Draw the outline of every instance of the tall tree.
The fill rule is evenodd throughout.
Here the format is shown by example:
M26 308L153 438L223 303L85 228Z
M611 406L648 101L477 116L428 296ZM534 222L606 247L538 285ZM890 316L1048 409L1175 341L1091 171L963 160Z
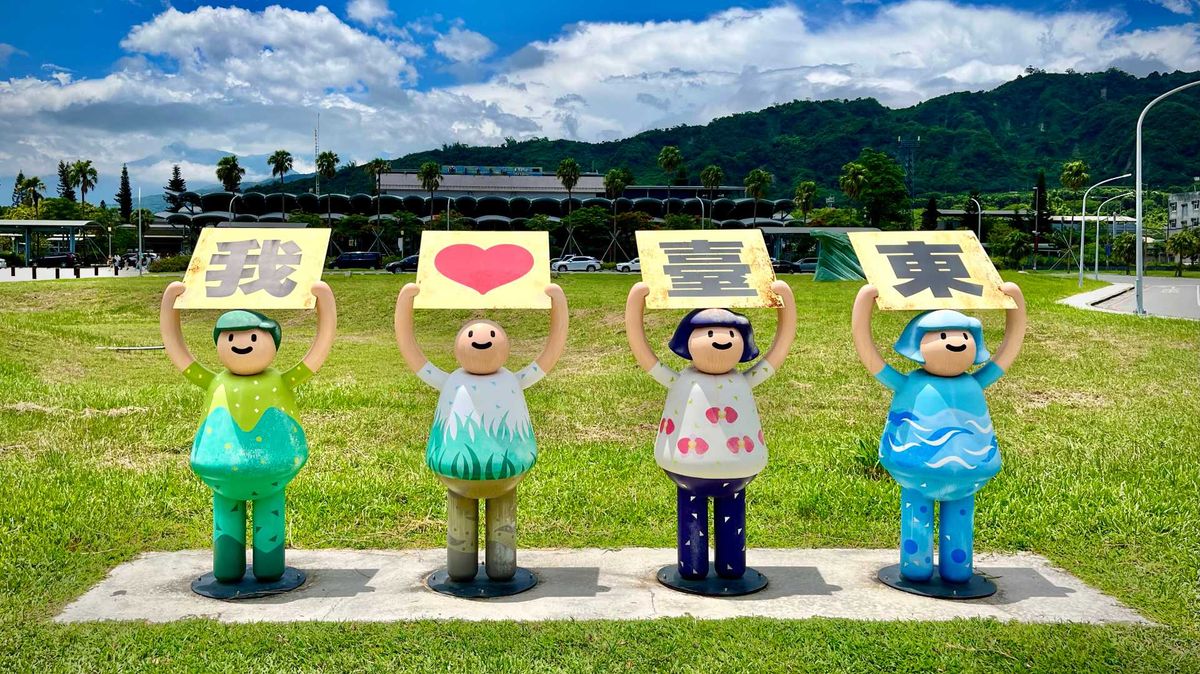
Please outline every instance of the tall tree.
M222 183L223 189L227 192L239 192L242 178L247 170L240 166L238 159L236 155L230 155L221 158L217 164L215 173L218 180Z
M418 168L418 177L423 189L429 192L429 216L431 222L434 210L434 194L439 187L442 176L439 163L432 161L426 161ZM446 212L447 226L449 225L449 212Z
M64 161L60 160L57 169L58 183L57 190L58 196L73 202L76 201L76 194L74 190L74 181L71 174L71 166Z
M851 198L863 206L870 226L879 227L884 223L897 223L911 219L906 213L908 200L903 171L897 162L887 154L864 147L856 160L845 165L838 186Z
M335 177L340 159L336 153L327 150L319 153L316 158L316 167L318 175L328 181Z
M98 180L98 175L97 171L93 166L91 160L80 160L73 163L71 167L71 175L74 184L79 186L80 190L80 199L82 203L86 204L86 196L88 192L94 188Z
M753 226L757 226L757 203L764 195L774 181L773 175L761 168L757 168L750 171L744 179L744 185L748 196L754 199L752 220Z
M817 188L815 181L802 181L795 187L794 200L795 204L802 214L804 224L807 225L808 213L813 209Z
M1194 262L1197 256L1200 256L1200 228L1187 228L1170 236L1165 241L1164 248L1167 253L1176 257L1177 263L1175 273L1175 277L1183 277L1183 258L1189 258Z
M1090 179L1089 170L1087 163L1081 160L1072 160L1064 163L1060 175L1060 182L1066 188L1077 194Z
M580 177L581 171L579 164L571 157L561 159L557 167L555 175L569 195L567 202L569 215L573 206L572 201L573 190L577 183Z
M839 189L853 201L858 201L867 180L865 167L856 162L849 162L843 166L841 174L838 181Z
M375 224L378 225L381 219L381 179L383 174L391 170L391 161L381 158L376 158L364 164L364 170L373 177L374 183L374 194L377 207L377 212Z
M620 169L609 169L603 179L606 194L612 201L612 228L611 233L612 243L609 247L613 252L615 262L617 252L616 248L620 246L617 242L618 231L617 226L617 200L622 195L624 190L627 185L625 182L625 176Z
M658 155L657 160L658 165L666 175L667 198L670 199L672 178L683 165L683 157L681 152L677 146L670 145L663 147ZM669 200L667 203L667 214L669 214Z
M280 185L283 185L284 177L293 167L293 156L289 151L282 149L278 149L267 159L267 163L271 169L272 173L272 177L278 175L280 179Z
M702 185L709 193L710 201L715 199L715 192L720 186L725 177L723 169L716 164L710 164L700 171L700 180Z
M31 176L23 179L19 186L21 196L20 203L27 206L32 206L35 210L35 217L40 219L40 203L44 196L46 186L39 176Z
M120 177L119 188L115 196L118 207L120 218L122 223L130 223L130 219L133 211L133 198L127 166L123 163Z
M927 231L937 229L939 217L939 205L936 197L930 196L922 213L921 220L921 229Z
M168 205L168 210L175 212L179 211L184 205L184 201L179 194L187 190L186 182L182 175L180 165L176 164L172 168L172 172L171 177L164 189L164 198Z
M12 196L12 205L15 206L22 204L23 198L22 187L26 179L27 178L20 169L14 181Z

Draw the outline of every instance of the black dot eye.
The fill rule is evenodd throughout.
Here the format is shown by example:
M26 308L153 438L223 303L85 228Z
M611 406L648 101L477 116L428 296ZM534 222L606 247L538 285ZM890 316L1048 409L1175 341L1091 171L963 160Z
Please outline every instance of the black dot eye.
M234 337L232 333L231 332L228 336L228 342L232 343L234 339Z
M468 336L469 338L473 337L473 330L468 332Z
M251 340L252 342L256 342L257 340L257 334L253 334L252 332L251 336Z
M945 340L947 337L946 333L945 332L941 332L943 333L940 333L940 338L941 340Z
M710 338L714 336L714 332L713 330L709 330L707 333L708 337L710 337Z
M730 330L729 333L730 338L733 338L734 336L734 331L732 330Z
M963 335L963 339L965 340L969 340L968 333L964 332Z
M493 337L493 339L496 335L496 332L493 330L491 330L490 333L491 337Z

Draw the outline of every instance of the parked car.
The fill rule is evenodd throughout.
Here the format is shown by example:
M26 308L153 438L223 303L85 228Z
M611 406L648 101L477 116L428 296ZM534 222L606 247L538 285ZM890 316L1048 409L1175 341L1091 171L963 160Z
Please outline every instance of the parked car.
M137 251L128 251L121 256L123 266L130 267L137 267L138 254ZM156 253L149 251L143 251L143 258L146 265L147 266L159 257Z
M61 253L57 254L53 254L41 257L35 259L35 265L39 267L58 267L63 268L74 267L79 261L77 257L74 253Z
M795 270L793 263L785 260L771 258L771 263L775 273L793 273Z
M601 267L601 263L598 259L588 256L576 255L562 258L555 263L554 268L560 271L598 271Z
M0 269L4 269L8 268L8 264L6 259L2 258L0 258Z
M627 262L617 264L616 268L618 272L641 272L640 262L640 258L634 258Z
M802 273L815 273L817 269L818 259L816 258L805 258L796 263L794 263L795 271Z
M380 269L383 267L382 260L383 255L379 252L345 252L336 257L329 267L333 269Z
M553 270L557 269L556 265L562 258L557 257L550 259L550 268Z
M385 270L392 273L399 273L417 270L419 255L411 255L399 260L390 262L385 266Z

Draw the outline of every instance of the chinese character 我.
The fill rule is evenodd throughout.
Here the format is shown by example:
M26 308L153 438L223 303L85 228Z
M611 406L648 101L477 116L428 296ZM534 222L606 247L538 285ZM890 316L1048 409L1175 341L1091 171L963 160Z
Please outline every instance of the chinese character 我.
M737 241L719 241L693 240L660 243L660 249L667 255L667 263L663 268L664 274L671 278L671 286L666 295L673 297L700 297L723 296L727 297L756 296L759 292L748 283L751 270L749 265L741 261L742 242Z
M245 295L262 290L275 297L286 297L298 284L289 278L301 260L301 248L293 241L266 239L260 246L257 240L234 241L217 243L218 252L210 257L210 267L206 274L206 281L219 283L214 286L206 286L206 294L210 297L229 297L240 288ZM241 279L251 279L242 284Z
M951 289L972 295L983 296L983 286L969 281L970 275L961 258L963 251L958 244L931 244L921 241L910 241L901 245L877 245L877 251L887 257L897 278L908 282L897 284L894 288L904 296L908 297L925 290L930 290L934 297L946 298L952 296Z

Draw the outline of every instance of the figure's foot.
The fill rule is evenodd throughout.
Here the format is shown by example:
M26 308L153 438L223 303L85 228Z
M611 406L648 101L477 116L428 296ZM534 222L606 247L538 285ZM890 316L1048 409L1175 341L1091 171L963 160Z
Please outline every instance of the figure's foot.
M439 569L425 578L425 585L435 592L462 598L488 598L514 595L532 588L539 582L537 576L527 569L517 567L514 574L508 580L489 579L483 564L477 566L475 576L465 580L456 580L449 577L445 569Z
M224 582L217 580L212 573L206 574L191 583L192 592L212 599L227 600L240 600L273 595L288 592L302 586L306 580L305 572L287 566L280 576L272 580L265 580L255 575L253 567L239 579Z
M997 591L996 585L982 574L974 573L963 582L950 582L939 572L922 581L913 580L902 574L900 565L896 564L881 569L878 573L878 579L883 583L893 588L915 595L945 599L976 599L991 596Z
M749 567L740 577L734 578L723 577L716 574L711 574L697 578L683 576L675 565L661 567L656 577L660 583L672 589L691 594L714 597L747 595L764 589L768 583L767 576Z

